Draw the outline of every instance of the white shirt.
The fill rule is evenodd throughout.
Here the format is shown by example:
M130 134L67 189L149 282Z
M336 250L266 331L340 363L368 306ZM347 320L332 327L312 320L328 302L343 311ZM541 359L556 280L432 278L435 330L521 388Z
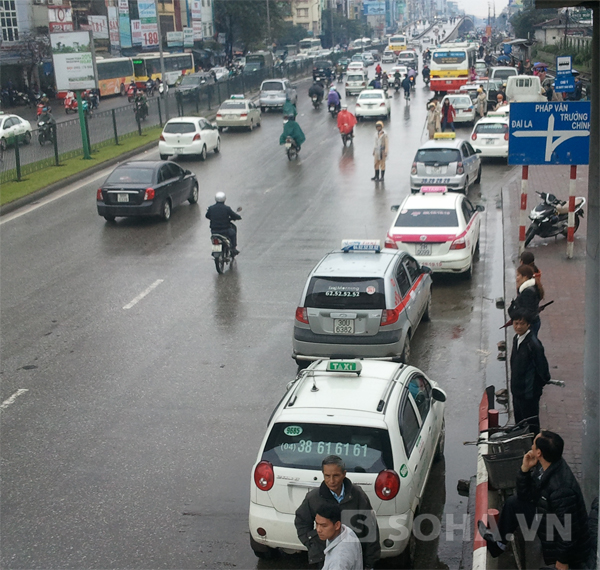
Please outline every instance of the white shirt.
M324 551L325 558L323 570L363 570L362 548L359 540L353 530L341 524L341 533L333 540L327 540L326 547Z
M517 340L517 348L519 348L519 347L522 342L526 337L529 333L530 331L529 329L522 335L518 335Z

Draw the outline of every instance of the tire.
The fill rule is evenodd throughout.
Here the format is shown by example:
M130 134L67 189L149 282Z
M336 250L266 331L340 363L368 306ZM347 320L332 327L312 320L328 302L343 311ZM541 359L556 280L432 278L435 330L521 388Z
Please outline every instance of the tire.
M198 185L194 184L188 200L190 204L197 204L198 202L199 196L199 192Z
M526 248L535 236L536 234L536 229L534 225L532 225L534 224L530 225L526 232L524 244L524 248L525 246Z
M574 232L574 233L577 232L578 229L580 224L580 216L576 215L575 214Z
M467 177L466 179L464 189L463 187L462 192L465 196L468 194L469 188L469 178Z
M160 160L167 161L169 157L168 155L164 154L160 154Z
M477 177L475 181L475 184L480 184L481 182L482 166L480 165L478 172Z
M261 112L264 113L266 112L266 107L261 107Z
M104 215L103 217L107 222L112 223L115 221L115 216L109 215Z
M444 457L445 441L445 420L444 418L440 434L436 448L433 461L438 462Z
M250 544L253 551L256 557L260 559L271 560L278 558L280 553L278 549L272 548L262 545L258 543L250 536Z
M39 134L38 137L38 141L41 147L42 146L43 146L45 142L45 139L43 135L41 134Z
M221 133L223 132L223 127L218 127L218 132Z
M408 332L407 334L404 343L402 354L400 358L401 362L405 364L407 364L410 359L410 338Z
M219 256L214 258L215 265L217 273L221 274L224 272L225 262L224 258L223 256Z
M0 141L0 147L4 152L7 148L7 142L5 138L1 138Z
M252 132L254 128L254 124L252 119L251 122L248 128L249 132Z
M292 160L296 159L297 155L297 152L295 148L294 147L290 147L287 152L288 160L292 161Z
M162 220L166 222L170 219L172 211L171 210L171 203L169 199L165 199L161 207L161 209L160 216Z
M31 132L27 131L29 132L26 132L23 139L23 143L26 145L29 145L31 141L32 137Z
M204 145L201 152L200 156L200 160L203 161L205 161L207 157L207 153L206 146Z
M220 153L220 149L221 145L220 141L220 137L217 138L217 143L214 149L213 150L214 153L216 154Z
M431 320L430 313L430 306L431 298L427 303L427 305L422 317L422 320L426 322L428 322Z

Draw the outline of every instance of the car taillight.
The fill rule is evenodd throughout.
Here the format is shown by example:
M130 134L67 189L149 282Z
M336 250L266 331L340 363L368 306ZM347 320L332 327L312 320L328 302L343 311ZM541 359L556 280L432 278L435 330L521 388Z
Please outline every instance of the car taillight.
M193 137L193 141L196 141L201 140L201 136L200 133L198 133Z
M307 313L307 309L304 307L297 307L295 317L297 321L307 324L309 324Z
M473 141L477 140L477 134L475 133L473 133L471 137Z
M218 118L222 118L222 114L221 113L217 113L216 117Z
M155 190L152 188L147 188L145 191L144 200L153 200L155 197Z
M265 491L269 491L273 487L274 481L274 474L273 467L271 463L263 460L264 461L259 462L255 469L254 474L254 481L257 487L261 490Z
M413 162L411 169L411 174L417 174L417 163L415 162Z
M464 173L464 169L462 161L457 164L457 174L462 174Z
M375 491L377 496L382 500L386 501L395 498L399 491L400 487L400 479L398 475L394 470L388 469L380 472L375 483Z
M460 238L453 241L450 247L450 250L454 250L465 249L466 247L466 242L464 238Z
M364 82L363 81L362 86L366 86L366 82Z
M356 103L355 107L358 108L362 106L358 103Z
M97 191L97 195L96 197L97 201L103 201L102 189L100 188L99 187Z
M159 138L161 141L165 141L164 135L162 133Z
M382 312L380 324L382 326L386 326L397 322L400 314L400 309L397 308L384 310Z
M509 133L507 132L505 132L504 136L504 140L507 141L509 140Z
M385 103L380 103L380 107L385 107Z
M247 117L247 113L243 113L239 116L242 118L243 118Z
M396 242L391 238L388 236L385 241L385 248L396 249L398 249L397 246Z

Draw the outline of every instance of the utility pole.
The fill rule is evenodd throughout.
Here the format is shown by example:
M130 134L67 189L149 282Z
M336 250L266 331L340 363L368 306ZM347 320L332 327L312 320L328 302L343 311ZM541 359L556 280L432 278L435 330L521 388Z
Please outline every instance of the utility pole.
M334 27L333 18L333 11L335 3L335 0L330 0L330 24L331 46L332 50L334 46L334 32L333 25Z
M272 51L271 27L270 18L270 11L269 0L266 0L266 11L267 19L268 47L269 51Z
M165 69L163 49L162 40L162 36L160 18L159 11L158 0L154 0L156 14L157 28L159 47L159 58L160 60L161 78L166 87L166 73ZM165 99L165 110L167 122L169 119L169 108L167 103L168 99Z

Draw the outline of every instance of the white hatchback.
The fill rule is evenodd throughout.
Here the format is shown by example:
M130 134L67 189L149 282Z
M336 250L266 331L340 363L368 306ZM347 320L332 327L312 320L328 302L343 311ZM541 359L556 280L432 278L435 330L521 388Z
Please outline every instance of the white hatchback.
M361 92L357 99L355 109L355 115L358 121L362 118L380 118L389 119L391 112L390 98L384 90L378 89L368 89Z
M475 105L471 98L468 94L456 94L458 95L451 94L444 97L442 101L442 107L446 100L449 100L455 111L455 118L454 123L469 123L473 124L476 118L476 110Z
M367 78L365 72L359 70L349 69L346 76L345 83L345 87L346 95L355 95L361 92L366 89L367 85Z
M471 146L483 157L495 157L508 158L509 118L501 114L490 113L488 116L479 120L473 129L471 136Z
M382 60L381 58L382 63L394 63L396 60L396 56L394 52L392 51L385 50L382 55Z
M468 279L471 275L474 257L479 244L481 217L484 207L480 205L474 206L464 195L447 192L445 187L423 187L419 194L409 195L400 206L393 206L392 210L398 212L388 233L385 244L387 248L397 249L408 252L421 264L430 268L434 272L463 273Z
M252 472L249 517L251 547L259 558L269 558L277 548L289 552L307 550L298 538L294 522L295 513L309 491L320 486L322 481L321 462L327 455L334 454L344 459L349 479L365 491L376 514L380 535L382 558L396 556L407 550L415 512L420 504L434 458L442 458L444 443L444 411L445 393L420 370L411 366L373 360L318 360L288 384L286 393L272 414Z
M160 137L158 146L161 160L167 160L169 156L178 155L197 155L204 161L209 151L220 152L220 138L217 126L210 123L207 119L200 117L178 117L167 122Z

